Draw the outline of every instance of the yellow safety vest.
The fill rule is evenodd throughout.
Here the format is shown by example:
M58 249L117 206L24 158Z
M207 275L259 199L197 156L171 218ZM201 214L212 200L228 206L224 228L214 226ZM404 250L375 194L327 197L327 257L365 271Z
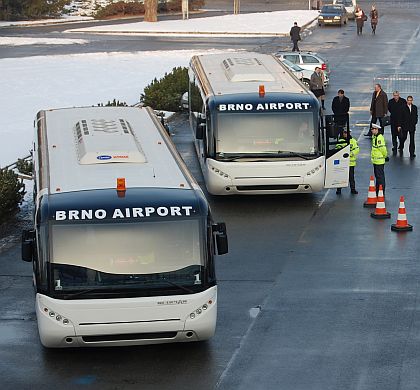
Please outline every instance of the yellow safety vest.
M350 138L350 161L349 165L352 166L356 166L356 162L357 156L359 153L360 149L357 142L354 138ZM342 138L341 137L336 145L336 149L341 149L348 145L348 143L346 139Z
M375 165L381 165L385 164L385 158L388 156L386 147L385 140L382 134L378 134L378 135L372 137L371 162Z

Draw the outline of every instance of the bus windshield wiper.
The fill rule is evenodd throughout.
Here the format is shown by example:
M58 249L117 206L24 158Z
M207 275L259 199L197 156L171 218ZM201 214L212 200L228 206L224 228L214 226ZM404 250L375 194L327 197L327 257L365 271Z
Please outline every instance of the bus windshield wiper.
M82 290L79 291L74 293L70 293L64 296L63 299L68 299L83 295L87 294L88 293L96 291L97 292L102 293L106 292L104 293L110 292L109 290L113 291L117 289L116 288L108 287L104 289L96 288L94 288Z
M304 159L307 160L312 159L310 158L314 155L310 154L304 154L292 151L283 151L279 150L281 151L274 151L271 153L284 154L288 155L287 154L291 156L296 156Z
M157 280L162 280L172 285L189 293L194 293L194 291L184 286L178 284L174 282L163 277Z
M269 152L253 153L249 153L233 154L228 153L221 155L217 155L218 159L222 161L234 161L239 159L254 158L260 158L275 157L275 156L278 152L276 151L274 152Z

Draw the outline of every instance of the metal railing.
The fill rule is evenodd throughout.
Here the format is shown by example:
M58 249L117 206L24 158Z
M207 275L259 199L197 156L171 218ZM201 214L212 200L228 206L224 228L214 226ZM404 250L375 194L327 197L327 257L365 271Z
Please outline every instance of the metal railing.
M394 91L398 91L405 94L416 94L420 93L420 73L398 73L394 74L386 74L378 75L374 77L374 84L379 84L383 87L381 88L388 93L392 93Z

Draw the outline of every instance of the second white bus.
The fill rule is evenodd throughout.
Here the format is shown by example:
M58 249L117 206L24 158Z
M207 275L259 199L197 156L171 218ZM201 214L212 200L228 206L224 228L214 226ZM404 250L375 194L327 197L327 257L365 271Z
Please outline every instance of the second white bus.
M197 153L208 191L215 195L242 194L266 194L313 193L328 188L346 187L348 183L349 146L336 151L329 145L329 134L324 131L318 100L275 56L248 52L223 54L194 56L190 62L189 77L189 102L190 124L193 131Z

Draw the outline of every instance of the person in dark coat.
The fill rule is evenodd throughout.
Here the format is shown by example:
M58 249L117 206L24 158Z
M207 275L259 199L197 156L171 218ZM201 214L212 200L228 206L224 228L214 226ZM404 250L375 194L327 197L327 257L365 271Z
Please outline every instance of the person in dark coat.
M298 47L298 41L302 40L301 39L300 34L301 28L298 26L297 22L294 22L294 26L291 28L290 33L291 40L293 43L293 47L292 51L300 51Z
M355 12L355 16L357 28L357 35L362 35L362 32L365 20L366 20L366 16L363 10L359 7L358 6Z
M338 92L337 96L333 98L332 105L332 110L334 114L334 119L336 124L341 128L345 127L348 123L348 114L350 107L350 101L344 94L344 90L340 89Z
M380 84L375 84L375 89L373 93L371 103L370 110L371 118L370 129L372 128L372 124L376 124L379 119L381 129L378 131L382 134L384 134L383 118L387 115L388 109L388 100L387 95L382 89ZM371 138L372 134L370 130L365 136L370 136Z
M410 135L410 141L409 146L410 158L413 159L416 157L415 150L415 135L416 127L418 120L418 111L417 106L413 104L413 98L411 95L407 97L406 104L404 108L404 117L402 129L402 135L403 135L400 139L400 148L403 149L404 147L404 143L406 139L408 134Z
M392 150L394 156L397 152L397 148L399 149L400 153L403 153L403 148L401 148L401 140L403 137L402 130L404 115L405 108L407 104L406 100L400 97L399 91L393 91L393 98L389 100L388 105L388 110L390 113L391 126L392 144L393 145ZM400 147L398 148L398 139L400 139Z
M372 30L372 34L376 35L376 28L378 23L379 15L375 5L372 5L370 13L371 25Z
M310 81L310 89L311 91L315 96L320 101L322 110L325 110L325 101L324 80L324 76L321 68L315 66L315 70L311 76Z

